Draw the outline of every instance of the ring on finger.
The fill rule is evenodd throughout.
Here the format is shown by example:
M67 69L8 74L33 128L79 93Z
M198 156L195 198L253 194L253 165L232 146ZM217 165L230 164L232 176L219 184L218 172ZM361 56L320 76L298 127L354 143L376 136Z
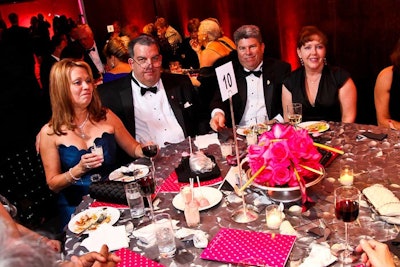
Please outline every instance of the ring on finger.
M91 169L91 166L88 164L86 164L86 168L89 169Z

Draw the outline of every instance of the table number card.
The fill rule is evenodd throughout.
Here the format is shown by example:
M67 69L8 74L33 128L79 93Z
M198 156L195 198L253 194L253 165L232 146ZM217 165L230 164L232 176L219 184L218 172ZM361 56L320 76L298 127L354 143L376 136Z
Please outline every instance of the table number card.
M221 94L222 100L223 101L224 101L238 92L238 90L235 76L232 63L231 61L215 69Z
M222 228L212 240L200 256L203 259L238 264L238 263L258 265L265 265L273 267L284 267L295 241L296 236L276 234L234 229Z

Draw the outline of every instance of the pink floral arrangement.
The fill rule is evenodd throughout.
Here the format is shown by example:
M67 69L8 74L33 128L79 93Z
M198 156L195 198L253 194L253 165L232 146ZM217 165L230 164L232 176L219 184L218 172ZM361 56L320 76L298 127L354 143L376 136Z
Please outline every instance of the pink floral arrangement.
M248 161L253 174L265 166L255 179L256 183L264 186L273 187L277 186L286 187L300 186L303 198L303 203L306 201L305 186L307 180L311 180L315 178L317 173L322 167L320 163L321 155L316 148L312 139L309 135L307 130L303 129L297 129L290 125L286 124L274 124L270 130L260 135L257 144L248 146Z

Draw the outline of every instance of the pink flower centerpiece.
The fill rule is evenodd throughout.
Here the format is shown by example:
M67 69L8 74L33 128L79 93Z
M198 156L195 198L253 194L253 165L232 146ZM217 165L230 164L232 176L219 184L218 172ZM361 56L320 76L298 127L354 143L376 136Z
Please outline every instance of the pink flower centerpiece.
M316 178L322 167L320 163L321 155L316 148L312 139L309 135L307 130L303 129L297 129L290 125L286 124L274 124L270 130L260 135L257 144L248 146L248 156L249 165L253 174L257 172L261 167L266 166L255 179L256 183L263 186L272 187L280 186L281 187L290 187L299 186L301 191L303 210L306 203L312 201L306 194L306 182L311 181Z

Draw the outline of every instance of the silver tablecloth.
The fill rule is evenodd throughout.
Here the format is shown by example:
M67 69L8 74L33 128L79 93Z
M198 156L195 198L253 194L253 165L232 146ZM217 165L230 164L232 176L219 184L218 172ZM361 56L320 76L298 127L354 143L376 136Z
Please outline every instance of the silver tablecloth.
M291 266L289 262L304 258L309 254L309 244L315 241L314 237L306 232L311 228L319 225L319 218L323 218L329 227L333 230L327 241L331 245L343 241L344 233L343 222L338 221L335 217L333 202L333 189L341 185L338 181L340 165L345 161L352 162L354 166L355 178L354 185L361 190L376 183L384 185L400 197L400 188L399 169L400 155L399 132L370 125L330 123L330 129L320 136L320 141L329 145L342 148L346 153L338 157L331 165L326 168L326 176L321 182L307 189L307 193L316 203L309 211L299 216L291 215L287 209L292 205L301 203L285 203L286 218L290 221L299 234L288 261L287 266ZM258 231L269 231L265 226L265 205L259 205L260 216L256 221L245 224L236 223L231 218L233 211L241 205L228 202L225 196L221 203L210 209L201 212L201 224L199 228L209 234L211 240L221 227L225 227ZM141 246L136 239L132 238L129 246L147 257L157 261L166 266L223 266L223 263L208 261L198 258L203 249L194 248L192 242L183 242L177 240L177 255L172 259L160 259L156 246L145 248ZM355 245L360 238L368 236L383 241L395 238L399 230L398 226L386 223L373 216L369 207L362 207L357 221L349 225L350 244ZM167 178L181 160L181 153L189 150L188 140L178 144L171 144L161 150L155 161L157 178ZM160 199L159 209L166 209L173 219L181 221L181 226L186 226L183 213L172 206L172 200L175 194L169 193L160 193L156 196ZM79 255L86 252L86 249L80 246L83 236L79 239L67 229L67 237L65 245L67 258L73 255ZM205 152L214 155L221 170L222 177L224 177L230 168L221 156L219 145L211 145ZM371 131L375 133L385 133L389 136L382 141L367 139L360 140L358 136L365 131ZM256 197L266 193L252 188L247 191L246 201L252 204ZM130 221L128 211L121 212L121 218L117 224L126 224ZM92 199L87 196L78 208L77 212L87 208ZM240 141L240 150L245 150L245 144Z

